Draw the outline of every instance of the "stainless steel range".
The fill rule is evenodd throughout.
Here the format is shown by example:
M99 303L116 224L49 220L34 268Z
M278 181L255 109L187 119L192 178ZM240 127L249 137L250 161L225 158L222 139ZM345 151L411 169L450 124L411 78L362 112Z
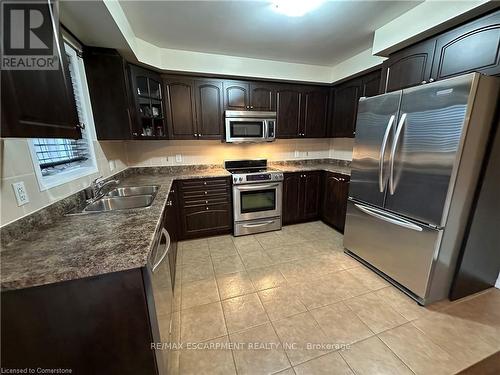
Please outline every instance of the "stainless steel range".
M281 230L282 200L282 189L283 173L279 171L267 167L267 160L262 159L258 160L243 160L225 161L225 168L232 173L233 195L234 235L238 236L277 230Z

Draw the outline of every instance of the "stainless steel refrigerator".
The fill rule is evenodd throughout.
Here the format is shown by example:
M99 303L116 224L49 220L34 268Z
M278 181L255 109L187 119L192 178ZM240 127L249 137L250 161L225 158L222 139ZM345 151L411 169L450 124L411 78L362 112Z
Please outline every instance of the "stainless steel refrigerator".
M498 78L473 73L365 99L359 101L344 242L345 251L368 265L422 304L447 298L473 197L499 97L500 82Z

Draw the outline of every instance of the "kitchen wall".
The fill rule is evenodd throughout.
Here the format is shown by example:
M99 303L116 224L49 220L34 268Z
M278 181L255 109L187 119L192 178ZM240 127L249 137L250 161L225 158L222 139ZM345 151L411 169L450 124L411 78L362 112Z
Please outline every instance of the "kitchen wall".
M100 175L107 177L131 166L187 165L194 164L222 164L225 159L266 158L270 160L286 160L331 158L351 160L353 139L307 139L277 140L273 143L259 144L226 144L219 141L123 141L93 142L99 172L44 191L40 191L28 146L28 139L4 139L0 141L1 170L0 227L36 211L87 187L95 177ZM30 202L18 208L12 184L24 180ZM177 163L175 155L181 155L181 161Z
M194 164L222 164L224 160L237 159L265 158L269 160L286 160L332 158L347 160L352 159L352 139L297 139L289 140L279 139L272 143L250 144L227 144L216 141L153 141L148 142L140 141L128 142L126 146L129 166L185 165ZM177 155L181 156L181 160L176 160Z
M40 191L34 167L28 146L28 140L24 139L0 139L1 170L0 179L1 184L0 211L0 227L53 203L89 186L92 180L100 175L107 177L127 168L125 142L100 142L94 141L94 148L96 156L96 162L99 172L49 189L44 191ZM29 199L29 203L18 207L11 183L23 181L25 185Z

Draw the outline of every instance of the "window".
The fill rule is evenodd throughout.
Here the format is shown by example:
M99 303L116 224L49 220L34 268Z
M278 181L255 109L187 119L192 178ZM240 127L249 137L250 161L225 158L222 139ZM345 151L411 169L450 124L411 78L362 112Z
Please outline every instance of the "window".
M34 138L29 142L31 154L40 189L45 190L97 172L91 134L89 125L93 124L90 106L88 90L85 80L84 62L73 47L65 42L65 47L77 110L79 122L86 125L82 132L82 138L77 140L69 139Z

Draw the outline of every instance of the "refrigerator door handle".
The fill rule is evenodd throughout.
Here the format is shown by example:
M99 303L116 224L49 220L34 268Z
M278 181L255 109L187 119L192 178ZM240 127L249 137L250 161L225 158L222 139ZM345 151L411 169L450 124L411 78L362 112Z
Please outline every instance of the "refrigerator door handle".
M386 148L389 135L393 125L395 119L395 115L391 115L387 125L380 150L379 161L379 190L381 193L383 192L385 187L384 184L383 174L384 158Z
M407 113L403 113L401 117L397 127L394 141L391 149L390 158L390 170L389 187L389 191L391 195L394 195L395 188L394 185L394 160L396 151L401 133L402 130L406 122Z
M360 210L365 213L369 215L387 222L403 227L420 232L423 231L423 228L415 224L410 222L386 213L386 212L383 213L375 209L360 205L356 203L354 205Z

